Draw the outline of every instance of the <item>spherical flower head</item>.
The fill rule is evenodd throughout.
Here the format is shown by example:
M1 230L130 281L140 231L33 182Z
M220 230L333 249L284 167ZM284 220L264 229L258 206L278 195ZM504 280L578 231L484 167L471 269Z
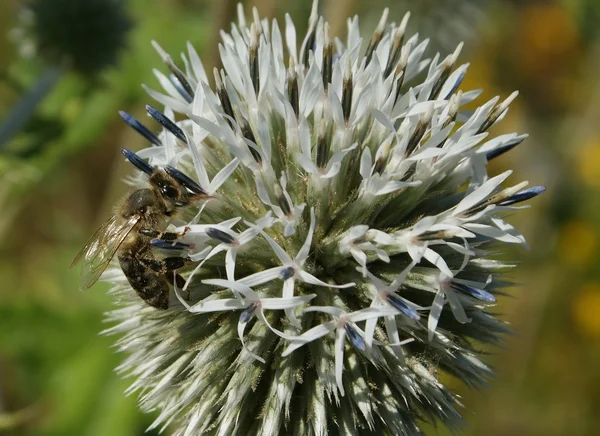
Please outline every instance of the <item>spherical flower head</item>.
M165 110L147 106L149 115L163 127L159 136L126 113L120 115L151 144L130 159L146 172L162 167L192 190L201 189L205 199L172 221L170 231L179 235L178 240L152 240L157 257L184 257L186 265L174 281L169 310L156 310L139 299L118 266L106 272L120 306L108 316L115 325L106 332L121 334L117 347L128 355L118 371L135 379L129 391L139 393L141 409L158 413L152 428L170 426L176 434L191 435L209 431L216 434L355 434L362 431L399 435L419 434L422 421L440 421L452 428L461 422L458 399L437 379L439 369L471 385L481 385L492 372L477 356L481 343L497 343L507 329L492 313L496 297L506 284L499 275L512 266L493 258L505 244L524 244L524 238L501 217L523 207L521 203L544 191L542 187L526 188L526 183L505 187L510 171L489 178L486 163L519 144L526 135L506 134L491 139L486 131L504 117L515 94L502 101L495 97L472 112L461 110L481 92L458 90L468 67L457 63L460 47L446 57L425 58L427 41L405 34L408 16L396 23L387 21L387 11L372 35L362 39L357 18L349 19L347 40L334 39L314 3L306 36L300 40L289 15L283 25L259 17L256 11L248 22L240 7L238 20L219 46L223 69L214 71L214 86L210 85L199 57L190 44L180 66L154 42L168 72L154 71L163 90L145 88Z
M19 44L22 53L27 56L40 55L48 62L57 66L70 68L85 75L94 76L106 67L114 64L121 49L126 46L127 35L132 26L132 22L126 11L124 2L117 0L31 0L25 4L21 12L20 27L13 30L13 36Z

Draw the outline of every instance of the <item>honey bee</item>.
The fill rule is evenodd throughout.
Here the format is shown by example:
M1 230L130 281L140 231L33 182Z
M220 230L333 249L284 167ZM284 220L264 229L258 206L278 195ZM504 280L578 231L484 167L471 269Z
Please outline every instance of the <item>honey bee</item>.
M183 236L176 233L160 231L166 227L168 219L176 214L179 209L184 208L209 197L199 184L175 168L168 166L163 169L153 167L133 152L122 148L123 155L134 165L149 176L149 187L132 191L125 197L115 209L113 216L101 226L87 242L72 262L71 267L83 260L83 267L81 273L81 289L88 289L98 280L116 253L120 265L131 286L146 303L158 309L167 309L169 304L169 284L176 280L179 284L184 280L176 271L185 265L186 260L179 256L159 258L154 255L153 247L182 249L188 246L176 240Z

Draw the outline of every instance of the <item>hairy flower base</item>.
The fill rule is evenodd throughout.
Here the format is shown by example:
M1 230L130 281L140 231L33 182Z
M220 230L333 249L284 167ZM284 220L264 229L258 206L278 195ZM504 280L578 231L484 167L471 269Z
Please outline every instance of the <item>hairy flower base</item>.
M524 238L500 217L543 191L543 187L526 188L526 182L501 189L510 172L488 178L486 162L517 146L526 135L509 134L490 139L486 130L503 118L514 95L502 102L495 98L471 113L460 109L480 94L459 90L468 65L455 66L460 49L444 59L423 59L427 41L404 37L408 15L398 24L387 24L387 11L363 51L357 17L348 21L348 41L331 40L328 24L317 16L315 1L307 34L298 53L295 26L287 15L283 39L278 24L257 16L248 24L240 7L239 24L223 35L220 51L224 71L215 70L215 88L210 87L198 55L190 45L181 68L154 42L171 75L155 72L164 93L147 88L151 96L165 106L164 113L148 105L148 113L164 130L158 135L124 112L122 118L151 144L131 159L190 175L189 186L197 186L211 198L173 222L173 230L183 235L178 242L152 240L158 255L186 257L190 266L180 271L187 281L180 290L175 282L169 310L157 312L137 298L118 267L106 272L120 307L107 316L116 325L105 332L123 334L117 346L129 355L118 371L135 378L129 392L139 392L142 409L159 413L153 427L172 425L177 434L198 434L204 430L218 434L353 434L365 430L381 434L419 434L419 422L440 420L452 428L461 422L456 397L437 380L437 370L446 371L470 385L481 385L492 372L476 355L480 343L497 343L507 328L489 311L507 283L498 278L509 265L489 258L504 243L524 244Z

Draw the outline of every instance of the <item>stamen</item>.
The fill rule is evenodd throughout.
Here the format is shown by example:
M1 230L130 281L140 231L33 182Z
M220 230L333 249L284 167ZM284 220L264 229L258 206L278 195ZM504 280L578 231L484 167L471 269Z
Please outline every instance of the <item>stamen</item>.
M344 75L342 93L342 101L341 101L343 112L345 122L348 123L351 113L352 108L353 86L353 81L351 68L350 61L349 61Z
M382 174L388 162L389 154L391 146L392 140L388 139L380 148L382 151L377 153L379 154L376 160L374 167L374 172L377 173Z
M241 131L243 136L255 144L257 144L255 137L249 124L247 120L243 120L243 122L241 125ZM250 152L257 163L262 164L262 158L260 154L257 150L252 147L248 146Z
M491 127L504 112L510 104L516 97L519 92L515 91L501 103L495 106L495 107L490 113L488 117L477 131L478 134L484 132Z
M487 153L486 156L487 162L509 151L522 143L526 136L521 136L515 138L507 143L505 145Z
M445 60L443 64L441 73L433 87L430 95L431 95L433 99L438 98L445 98L448 96L440 96L438 95L446 81L450 75L462 48L462 42L454 52L454 53ZM452 89L448 95L451 95L454 91L462 82L464 78L465 74L463 73L454 84Z
M404 83L406 72L405 70L407 65L412 46L409 42L405 47L402 48L401 53L400 59L397 64L395 72L396 80L396 92L394 104L396 103L401 95L401 89Z
M299 97L298 84L296 72L295 67L295 63L294 58L290 56L288 71L288 81L287 86L288 94L288 98L296 116L297 117L299 113Z
M487 291L463 284L454 282L450 283L451 288L462 293L472 297L479 300L490 303L496 303L496 297Z
M229 234L219 229L210 226L206 232L208 236L221 242L228 244L232 244L235 242L235 238Z
M195 193L203 195L209 195L198 183L182 172L171 166L167 166L164 168L167 173L182 185L186 188Z
M119 114L124 121L132 128L155 146L161 146L162 144L159 138L153 133L145 126L139 121L129 114L123 111L119 111Z
M233 110L229 96L225 88L220 76L218 69L215 67L213 71L215 79L215 85L217 92L224 114L231 118L225 118L233 130L234 126L232 119L235 119ZM225 74L222 71L221 74Z
M324 44L323 55L322 76L325 92L329 91L328 90L328 86L331 82L332 78L333 47L333 44L329 36L329 24L325 22L324 27Z
M388 293L385 298L388 303L404 315L410 319L416 320L420 319L420 315L418 313L415 308L414 308L405 302L399 297L393 293Z
M406 13L400 25L394 30L393 35L393 41L392 46L390 50L390 55L386 67L384 71L384 77L388 77L391 72L395 70L397 64L402 52L402 45L404 41L407 23L411 13Z
M366 60L366 66L370 63L374 52L382 39L384 33L389 10L388 8L385 8L383 12L382 16L373 34L368 46L365 54Z
M311 10L311 14L309 18L309 24L305 40L306 42L304 46L303 45L302 61L305 67L309 68L310 52L314 50L315 43L316 37L316 28L318 21L318 16L317 12L318 2L314 0Z
M171 250L180 250L189 248L192 246L189 244L177 241L172 241L155 238L157 239L151 239L150 244L157 248Z
M176 76L176 77L187 94L193 98L195 93L193 88L190 84L186 76L175 64L171 56L164 51L155 41L152 41L152 44L162 57L164 63L168 67L172 74Z
M545 186L537 186L521 191L502 201L496 204L499 206L506 206L514 204L531 199L544 192L545 192L546 188Z
M250 75L254 88L256 95L258 95L260 87L259 66L259 59L258 55L259 45L259 40L257 28L255 24L256 23L252 23L250 31L249 63Z
M448 115L447 119L443 122L442 128L448 127L447 126L456 120L456 117L460 108L460 100L462 96L462 91L458 91L458 93L450 97L449 103L450 109L449 107ZM437 146L442 147L446 141L444 141Z
M345 323L344 328L352 345L357 349L361 351L366 351L366 345L361 335L352 327L350 323Z
M186 101L186 102L191 103L193 102L193 98L187 91L183 85L180 80L175 74L171 73L170 75L170 79L172 83L177 90L180 94Z
M405 152L405 156L408 156L416 149L427 130L433 114L433 105L431 105L429 109L422 115L414 130L412 135L408 142L407 147Z
M283 269L280 274L282 280L284 280L284 281L293 277L294 277L295 273L295 269L292 267L288 267L284 269Z
M326 167L328 162L329 154L329 142L327 136L327 128L325 120L321 118L319 125L317 141L316 148L316 166L322 169Z
M254 315L259 303L255 301L245 308L243 312L240 315L239 321L242 323L246 323L250 321L254 316Z
M131 163L137 168L146 174L151 175L154 171L154 167L153 167L141 158L136 154L128 149L122 148L121 150L123 154L127 159Z
M149 115L169 131L177 138L183 142L187 144L186 138L183 132L173 121L168 118L161 112L155 108L150 105L146 105L146 109Z
M291 217L292 215L292 211L291 206L288 201L286 197L283 193L283 191L279 184L276 184L274 189L277 200L279 205L282 210L282 211L287 217Z
M429 241L447 238L452 237L448 232L444 231L437 231L433 232L431 231L427 231L417 236L419 237L416 238L420 241Z

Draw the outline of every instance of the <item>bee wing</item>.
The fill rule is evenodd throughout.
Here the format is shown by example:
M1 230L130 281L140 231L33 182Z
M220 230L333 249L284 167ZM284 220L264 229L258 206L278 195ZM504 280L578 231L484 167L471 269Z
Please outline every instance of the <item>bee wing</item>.
M80 286L81 290L89 288L97 281L112 259L121 244L140 218L136 216L124 221L118 220L114 214L110 219L105 222L90 238L83 247L72 262L71 267L83 259L84 263L82 268Z

